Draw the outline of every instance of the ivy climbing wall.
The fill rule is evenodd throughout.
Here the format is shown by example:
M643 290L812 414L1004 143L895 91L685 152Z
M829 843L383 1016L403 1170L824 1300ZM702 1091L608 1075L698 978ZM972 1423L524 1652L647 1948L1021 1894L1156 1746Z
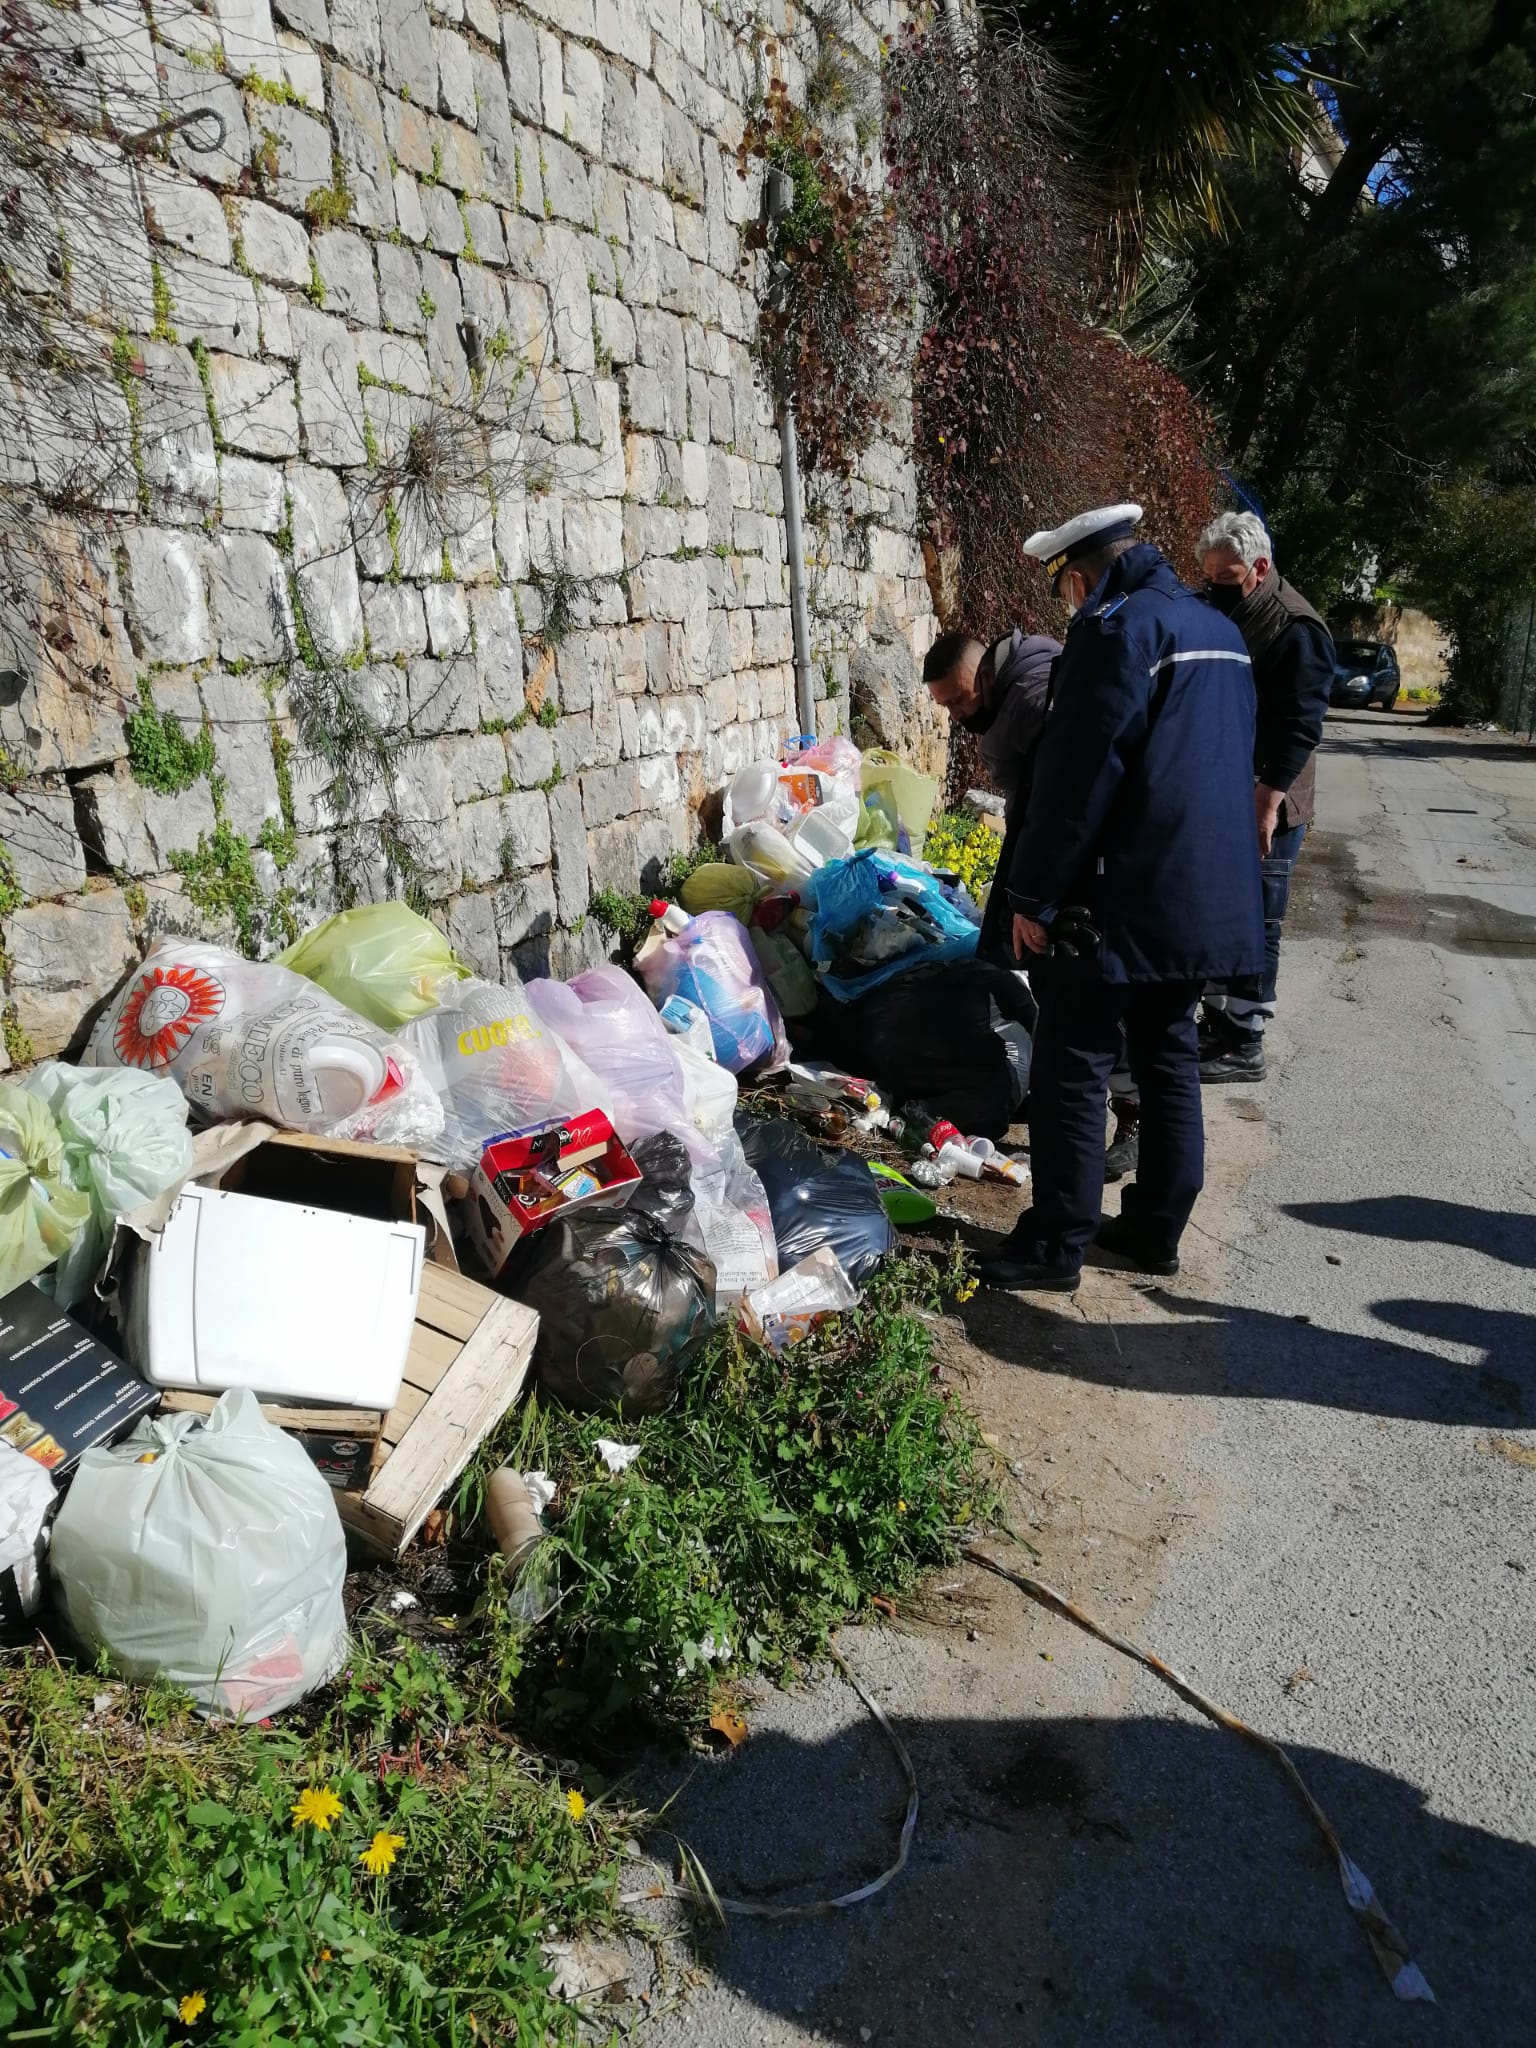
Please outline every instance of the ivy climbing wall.
M793 9L677 0L542 0L524 11L481 0L162 0L19 1L42 48L40 88L74 96L66 174L6 169L0 252L23 314L0 344L0 874L7 1060L58 1050L158 933L194 933L267 954L335 907L405 893L484 971L569 972L604 952L591 896L645 886L666 854L695 842L711 793L796 726L778 441L754 346L762 262L744 236L759 207L759 169L737 165L746 110L776 75L797 95L828 55ZM809 548L819 729L842 729L856 697L879 734L932 754L939 743L915 668L933 632L901 404L850 482L812 490ZM873 67L896 14L874 0L838 25L839 60Z

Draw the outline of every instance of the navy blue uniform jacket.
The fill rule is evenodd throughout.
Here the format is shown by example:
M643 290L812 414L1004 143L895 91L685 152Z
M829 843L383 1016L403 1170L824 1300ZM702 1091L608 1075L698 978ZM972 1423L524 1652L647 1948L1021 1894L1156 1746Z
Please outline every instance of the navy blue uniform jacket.
M1255 698L1250 661L1238 628L1184 586L1157 549L1141 543L1113 562L1072 623L1058 659L1026 817L1006 883L1015 910L1040 923L1067 906L1086 905L1102 938L1097 969L1111 983L1224 980L1261 972L1264 958L1261 881L1253 795Z

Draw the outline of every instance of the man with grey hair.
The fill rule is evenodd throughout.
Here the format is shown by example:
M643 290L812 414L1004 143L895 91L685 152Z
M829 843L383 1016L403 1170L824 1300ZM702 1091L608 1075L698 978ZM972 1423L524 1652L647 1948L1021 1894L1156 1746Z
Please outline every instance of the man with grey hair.
M1227 511L1212 519L1196 542L1207 600L1236 624L1251 656L1257 704L1254 763L1256 823L1263 880L1266 964L1263 973L1227 983L1223 990L1207 992L1202 1029L1201 1078L1205 1083L1258 1081L1265 1077L1263 1033L1274 1013L1281 937L1292 873L1315 807L1315 750L1321 736L1335 668L1333 641L1319 615L1275 569L1271 539L1262 521L1251 512Z

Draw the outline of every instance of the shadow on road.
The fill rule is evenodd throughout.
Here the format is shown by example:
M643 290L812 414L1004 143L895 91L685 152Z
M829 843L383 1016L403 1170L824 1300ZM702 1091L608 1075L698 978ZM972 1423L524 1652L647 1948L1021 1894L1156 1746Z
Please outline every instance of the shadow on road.
M1522 1901L1536 1895L1536 1850L1433 1814L1410 1783L1315 1746L1290 1752L1356 1863L1365 1870L1440 2000L1437 2010L1396 2001L1344 1902L1334 1864L1273 1761L1176 1711L1165 1717L900 1722L924 1799L911 1865L878 1900L849 1912L791 1924L733 1920L711 1958L718 1976L821 2041L923 2048L1082 2048L1248 2048L1267 2043L1510 2042L1528 2035L1536 1972ZM723 1894L788 1902L826 1896L872 1877L892 1856L905 1799L898 1770L873 1726L861 1721L812 1743L769 1732L695 1774L668 1817ZM1307 1710L1327 1729L1326 1694Z
M1372 1310L1387 1325L1439 1340L1483 1349L1484 1357L1468 1365L1393 1339L1354 1335L1295 1318L1152 1288L1146 1293L1171 1320L1089 1321L1075 1330L1051 1318L1052 1356L1043 1356L1044 1314L1015 1296L984 1291L959 1310L971 1341L1001 1362L1068 1374L1093 1383L1184 1395L1295 1401L1371 1415L1483 1427L1518 1426L1536 1411L1536 1317L1426 1300L1383 1302ZM1208 1342L1212 1327L1222 1332L1218 1345Z
M1415 1195L1394 1195L1333 1202L1300 1202L1279 1205L1280 1213L1322 1228L1377 1237L1403 1243L1434 1243L1481 1252L1514 1266L1536 1267L1536 1215L1481 1209L1472 1205Z

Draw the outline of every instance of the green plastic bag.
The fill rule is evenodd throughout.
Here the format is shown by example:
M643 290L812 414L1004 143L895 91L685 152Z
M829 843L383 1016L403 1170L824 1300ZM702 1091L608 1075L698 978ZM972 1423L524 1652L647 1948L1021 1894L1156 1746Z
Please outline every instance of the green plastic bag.
M91 1215L91 1198L66 1184L63 1142L57 1124L43 1103L17 1086L0 1083L0 1297L34 1277L67 1252Z
M866 800L872 791L886 791L907 834L914 854L922 847L938 795L936 779L920 774L892 751L871 748L862 755L861 786Z
M685 879L679 892L679 900L683 908L695 917L711 910L727 910L746 925L763 886L745 867L734 864L711 862L698 867Z
M25 1077L19 1087L46 1107L60 1131L65 1183L89 1199L90 1217L43 1286L61 1306L69 1309L88 1295L104 1262L116 1217L155 1197L185 1177L192 1166L192 1139L187 1127L188 1102L176 1080L136 1070L83 1067L46 1060Z
M457 959L443 934L399 900L342 911L314 928L278 957L279 964L311 980L356 1013L385 1030L394 1029L438 1007L438 985L445 977L468 978L472 971Z

